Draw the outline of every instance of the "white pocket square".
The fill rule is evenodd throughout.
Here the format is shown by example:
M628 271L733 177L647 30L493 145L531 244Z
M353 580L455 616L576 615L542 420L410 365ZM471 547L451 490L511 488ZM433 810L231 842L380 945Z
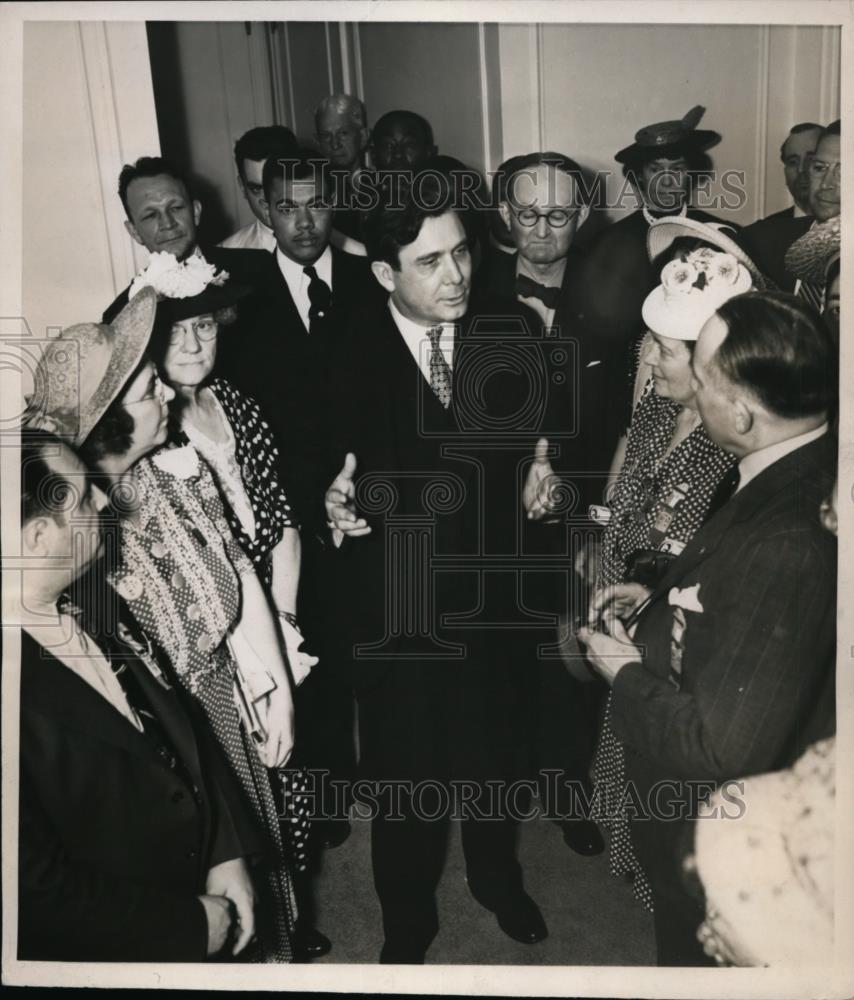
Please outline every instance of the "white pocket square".
M595 360L587 363L586 367L588 368L601 364L601 360Z
M672 606L680 607L684 610L699 613L703 613L704 609L699 599L698 593L701 585L699 583L681 590L676 587L671 588L668 595L668 603Z

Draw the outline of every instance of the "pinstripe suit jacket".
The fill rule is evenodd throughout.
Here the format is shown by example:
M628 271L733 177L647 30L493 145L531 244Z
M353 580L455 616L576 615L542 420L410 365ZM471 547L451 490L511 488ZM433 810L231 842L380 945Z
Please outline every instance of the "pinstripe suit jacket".
M629 664L620 671L613 686L613 726L627 748L627 777L642 789L664 779L699 779L716 783L791 765L807 744L833 728L832 680L835 651L836 582L836 540L819 526L819 503L831 490L835 472L836 440L829 434L794 451L763 471L702 527L670 569L638 627L634 641L643 648L643 664ZM702 612L686 611L680 690L669 682L673 609L667 598L672 587L683 589L697 586Z

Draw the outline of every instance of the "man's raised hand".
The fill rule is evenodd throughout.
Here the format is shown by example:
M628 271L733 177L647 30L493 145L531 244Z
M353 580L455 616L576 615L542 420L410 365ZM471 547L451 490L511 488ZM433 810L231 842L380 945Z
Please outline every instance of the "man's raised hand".
M540 438L537 443L534 458L529 470L523 490L523 505L529 519L536 520L554 521L558 519L558 515L554 513L555 496L554 496L557 480L548 457L549 442L547 438Z
M355 490L354 477L356 469L356 458L354 454L348 453L342 468L328 489L325 498L325 503L328 522L333 532L333 540L336 546L340 545L344 536L356 537L369 534L371 529L363 518L358 518L355 509Z

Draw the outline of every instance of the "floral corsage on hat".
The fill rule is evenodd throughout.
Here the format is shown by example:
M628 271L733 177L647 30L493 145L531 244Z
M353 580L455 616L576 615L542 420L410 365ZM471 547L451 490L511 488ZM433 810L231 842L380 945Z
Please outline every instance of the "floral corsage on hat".
M217 269L200 254L195 254L180 262L172 253L160 252L151 255L148 265L137 275L129 289L129 297L133 298L142 287L151 286L158 295L158 322L173 322L208 314L221 314L216 317L220 323L232 322L236 317L233 306L251 290L230 280L229 272Z
M752 288L752 280L749 272L733 255L706 247L702 247L666 264L661 273L661 283L645 300L642 310L643 319L650 330L660 336L687 341L696 341L703 325L725 301Z
M201 294L210 284L221 288L229 278L228 271L217 272L216 267L199 254L191 256L180 262L173 254L166 252L154 252L147 265L134 279L129 290L129 298L133 298L144 286L151 286L160 298L190 298Z

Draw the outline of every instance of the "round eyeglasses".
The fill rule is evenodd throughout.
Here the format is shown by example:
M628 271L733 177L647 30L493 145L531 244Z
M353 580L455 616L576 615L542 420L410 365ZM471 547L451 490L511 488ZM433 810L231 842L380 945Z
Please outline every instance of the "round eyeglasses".
M200 341L211 341L216 337L218 330L218 325L212 317L208 317L195 320L191 323L188 326ZM176 323L171 330L169 341L171 345L176 345L182 342L188 327Z
M536 226L540 218L545 218L551 228L563 228L578 215L579 209L553 209L547 212L539 212L532 208L526 208L513 213L522 226L529 228Z

